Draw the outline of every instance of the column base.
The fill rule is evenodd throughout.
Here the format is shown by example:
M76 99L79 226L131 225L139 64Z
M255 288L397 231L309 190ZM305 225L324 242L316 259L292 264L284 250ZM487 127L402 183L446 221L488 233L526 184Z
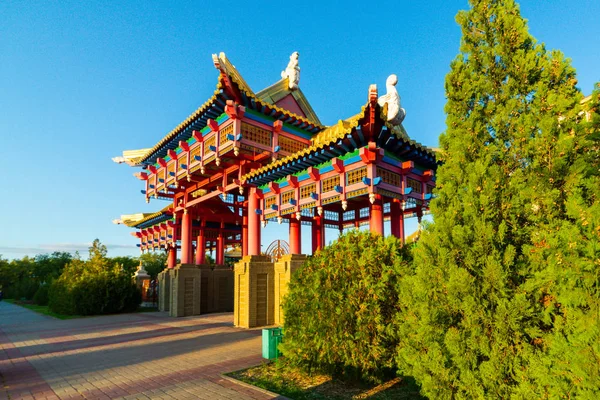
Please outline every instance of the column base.
M159 281L158 290L158 311L169 311L170 307L170 297L171 299L170 290L170 285L171 281L170 274L171 269L166 269L158 274L158 283Z
M203 315L205 313L224 312L231 312L234 308L234 275L233 270L226 266L202 264L196 267L201 271L200 278L200 284L201 288L200 295L200 311Z
M201 271L197 268L195 264L179 264L170 271L171 283L171 293L170 316L177 317L191 316L200 314Z
M235 277L234 300L234 326L245 328L273 325L274 321L274 266L269 257L260 255L250 255L242 258L240 262L236 263L234 269Z

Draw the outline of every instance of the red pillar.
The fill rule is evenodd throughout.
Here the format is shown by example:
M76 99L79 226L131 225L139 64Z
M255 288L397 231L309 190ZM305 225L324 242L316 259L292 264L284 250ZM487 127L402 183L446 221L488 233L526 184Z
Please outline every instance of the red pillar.
M176 247L174 246L170 246L168 250L167 263L168 268L174 268L176 265L177 259L176 261L177 254Z
M261 251L260 246L261 242L260 233L260 223L259 214L255 213L258 208L259 210L259 199L255 188L251 188L249 192L248 207L248 233L247 237L248 255L260 255Z
M383 216L383 203L380 196L376 196L375 201L371 204L370 209L370 231L375 234L384 235Z
M181 264L188 264L192 263L192 252L191 229L192 225L191 216L185 209L182 217L181 238Z
M318 229L317 225L316 216L313 220L311 227L311 244L312 254L314 254L317 250L318 246L317 227Z
M293 217L289 221L289 236L290 250L290 254L301 254L301 225L300 221Z
M312 231L312 250L313 254L318 250L322 249L324 247L325 239L325 233L323 221L323 216L315 216L313 220Z
M390 205L391 216L390 219L391 230L391 234L401 240L403 244L405 239L404 228L404 217L400 202L394 200Z
M199 265L205 264L206 246L206 241L204 235L204 230L202 227L198 236L196 242L197 242L196 249L196 264Z
M248 215L247 208L243 210L242 223L242 256L246 256L248 253Z
M217 239L216 257L215 261L217 265L223 265L224 263L224 243L223 230L221 229L220 228Z

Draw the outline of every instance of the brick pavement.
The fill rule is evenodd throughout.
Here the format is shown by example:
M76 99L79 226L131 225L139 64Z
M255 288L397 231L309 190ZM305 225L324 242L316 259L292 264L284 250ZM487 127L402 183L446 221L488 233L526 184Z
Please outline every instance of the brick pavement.
M3 301L0 305L0 399L107 399L111 398L134 399L268 399L274 396L232 382L221 377L222 373L241 369L260 363L260 330L243 330L232 327L233 314L214 314L176 319L160 312L115 315L67 320L54 319Z

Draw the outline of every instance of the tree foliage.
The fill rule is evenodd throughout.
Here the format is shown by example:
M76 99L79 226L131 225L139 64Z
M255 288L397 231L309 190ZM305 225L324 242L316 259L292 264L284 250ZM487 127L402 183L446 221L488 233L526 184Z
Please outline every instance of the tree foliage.
M49 291L49 307L53 312L70 315L91 315L135 311L141 302L141 294L133 282L131 274L123 269L122 265L106 256L107 252L106 248L97 238L89 249L89 257L86 262L76 257L66 266L61 276L51 284Z
M415 377L421 383L424 394L433 398L511 398L598 397L598 272L600 217L598 206L598 182L584 165L589 152L580 113L581 95L576 87L575 71L559 51L549 52L528 33L526 23L513 0L470 0L471 10L458 13L457 20L463 32L460 50L446 79L447 131L440 137L442 165L438 170L435 200L430 204L435 223L426 228L415 251L415 275L402 281L401 311L397 321L399 339L397 362L401 372ZM584 329L595 323L596 328Z
M166 252L162 252L147 252L139 256L139 260L143 263L144 268L151 277L151 279L156 279L158 274L166 268L167 256Z
M399 295L396 290L398 280L408 269L407 252L395 237L384 238L367 232L350 231L309 259L292 277L284 303L285 325L285 340L282 346L283 353L291 362L306 368L320 371L351 379L367 378L378 378L394 370L393 352L396 342L392 324Z
M55 252L51 254L38 255L33 258L26 256L21 259L16 259L11 261L0 259L0 287L3 291L6 298L10 298L31 300L41 286L50 282L61 274L63 267L70 261L71 257L69 253L59 252Z

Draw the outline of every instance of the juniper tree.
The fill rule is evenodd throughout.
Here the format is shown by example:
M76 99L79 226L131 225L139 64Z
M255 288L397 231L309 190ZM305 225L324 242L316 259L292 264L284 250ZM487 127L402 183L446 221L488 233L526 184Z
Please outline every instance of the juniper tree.
M516 4L511 0L470 0L471 10L458 12L457 21L462 31L460 50L446 78L447 128L440 138L442 166L438 170L436 196L431 205L434 223L425 230L415 251L415 275L402 281L400 314L397 323L400 340L396 361L402 373L414 376L422 385L423 393L433 398L506 398L512 396L533 398L592 393L599 379L583 370L599 355L581 324L592 323L598 312L585 303L598 294L597 271L594 279L594 263L598 258L598 236L583 226L578 213L587 213L588 224L598 227L598 214L590 209L596 200L581 200L585 175L580 162L587 152L579 117L581 95L576 86L575 71L560 52L547 50L531 36ZM573 245L572 240L589 241Z

